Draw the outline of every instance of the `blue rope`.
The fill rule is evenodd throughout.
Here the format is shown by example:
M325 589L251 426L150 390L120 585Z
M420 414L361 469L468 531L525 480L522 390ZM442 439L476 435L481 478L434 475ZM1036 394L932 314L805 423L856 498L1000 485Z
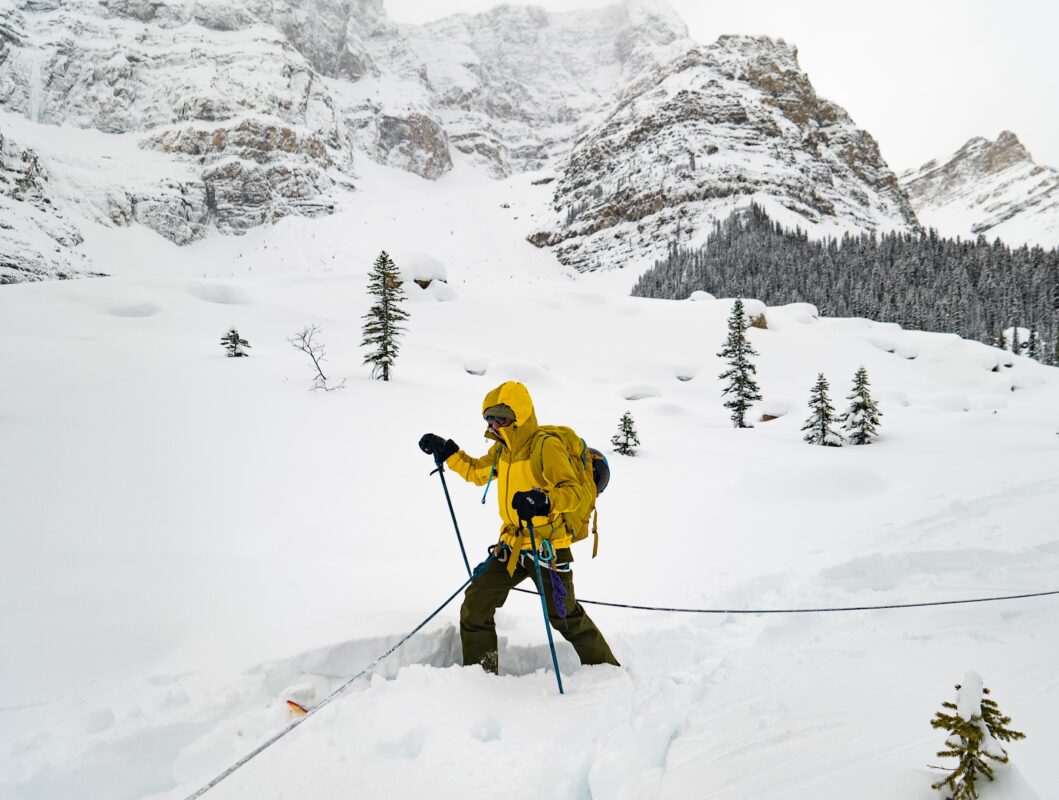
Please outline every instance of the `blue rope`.
M469 578L433 612L394 645L365 668L349 679L318 704L314 706L303 716L299 717L188 797L185 800L195 800L288 734L342 694L358 679L367 675L385 659L402 646L435 617L473 581L482 574L493 557L490 555L472 570Z
M491 469L489 479L487 482L481 501L481 504L485 504L487 495L492 481L496 473L496 469L495 464Z

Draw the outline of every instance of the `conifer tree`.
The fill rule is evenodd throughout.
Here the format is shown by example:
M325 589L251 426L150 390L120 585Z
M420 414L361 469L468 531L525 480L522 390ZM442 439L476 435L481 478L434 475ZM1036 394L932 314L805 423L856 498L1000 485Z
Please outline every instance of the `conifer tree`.
M394 263L386 252L382 251L377 258L369 275L368 292L377 299L364 317L362 346L372 348L364 360L364 364L373 364L372 377L386 381L390 380L390 373L399 351L398 337L405 331L399 323L408 319L408 313L400 306L405 297L401 279Z
M746 424L746 413L753 402L762 399L759 388L753 377L757 369L748 357L758 355L752 348L746 334L750 326L745 314L742 299L737 299L734 304L728 322L728 337L724 346L718 356L728 360L728 369L719 376L720 380L728 382L721 394L730 396L723 405L731 411L731 419L735 427L741 428L751 427Z
M1039 358L1039 339L1036 328L1030 330L1028 340L1026 346L1026 353L1029 358L1036 360Z
M641 445L634 427L634 422L630 412L626 411L623 415L619 423L619 430L617 434L611 438L611 443L619 454L624 455L635 456L635 447Z
M841 421L851 443L855 445L870 444L877 436L877 430L882 413L879 409L877 403L871 398L870 389L866 368L861 366L855 374L851 395L846 398L851 402L848 411L841 417Z
M947 749L938 752L937 756L959 758L958 766L945 778L931 786L935 789L946 787L950 794L948 800L976 800L979 796L976 784L980 775L984 775L991 781L995 778L992 763L1006 763L1010 760L1007 751L998 743L1024 739L1026 734L1008 728L1012 718L1002 715L996 702L989 697L989 689L983 687L981 676L968 671L963 684L956 684L957 702L943 702L943 710L936 713L930 724L934 728L944 730L950 734L946 741Z
M833 430L832 425L836 422L835 413L828 394L829 385L823 373L820 373L811 393L809 403L811 411L810 416L801 429L807 433L803 438L807 443L825 446L841 446L842 440L838 433Z
M227 357L247 357L248 355L243 349L252 349L247 340L241 338L237 330L234 328L228 331L219 342L225 347Z

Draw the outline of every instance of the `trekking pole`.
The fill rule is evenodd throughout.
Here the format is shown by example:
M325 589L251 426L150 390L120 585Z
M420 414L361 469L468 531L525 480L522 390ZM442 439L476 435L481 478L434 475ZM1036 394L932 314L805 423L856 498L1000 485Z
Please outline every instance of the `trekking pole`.
M444 467L443 462L435 458L436 471L439 475L450 514L455 530L463 559L469 576L472 574L467 555L454 511L444 474Z
M558 686L559 693L564 694L550 623L547 610L543 580L539 561L533 524L531 520L527 520L528 528L530 536L536 574L536 579L542 606L547 637L554 669Z

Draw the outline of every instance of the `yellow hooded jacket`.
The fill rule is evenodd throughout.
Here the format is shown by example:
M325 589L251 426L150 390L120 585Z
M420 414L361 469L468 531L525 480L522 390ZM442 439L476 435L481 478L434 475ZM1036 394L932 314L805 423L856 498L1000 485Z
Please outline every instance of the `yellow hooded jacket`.
M497 495L502 523L500 539L516 553L532 548L527 529L520 528L518 516L510 504L516 492L538 488L547 491L551 506L550 516L533 518L534 531L538 539L550 541L554 549L568 548L572 543L572 537L563 517L564 512L573 511L581 504L583 492L565 449L558 437L538 435L539 428L529 392L521 382L508 381L489 392L483 401L482 412L495 405L505 404L515 412L515 422L494 432L490 427L484 435L495 442L486 455L480 458L473 458L461 450L446 460L446 466L468 481L480 485L486 484L492 475L497 484ZM516 557L508 560L508 572L513 574L517 561Z

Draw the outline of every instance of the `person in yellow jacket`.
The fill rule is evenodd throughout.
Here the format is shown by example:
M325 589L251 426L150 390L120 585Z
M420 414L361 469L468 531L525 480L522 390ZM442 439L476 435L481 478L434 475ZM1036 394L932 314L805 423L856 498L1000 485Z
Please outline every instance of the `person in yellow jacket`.
M571 534L564 524L563 513L578 508L583 494L565 448L557 437L541 435L529 392L523 384L509 380L488 393L483 402L483 416L488 426L484 436L494 443L482 458L471 457L450 440L428 432L418 443L422 450L468 481L481 486L495 481L502 525L498 544L489 549L493 555L484 572L468 586L461 610L461 637L464 665L480 664L487 672L499 672L498 647L494 617L496 609L503 605L511 589L535 572L529 534L523 523L532 520L544 572L545 596L550 622L574 647L582 664L619 664L603 636L576 599L571 568Z

